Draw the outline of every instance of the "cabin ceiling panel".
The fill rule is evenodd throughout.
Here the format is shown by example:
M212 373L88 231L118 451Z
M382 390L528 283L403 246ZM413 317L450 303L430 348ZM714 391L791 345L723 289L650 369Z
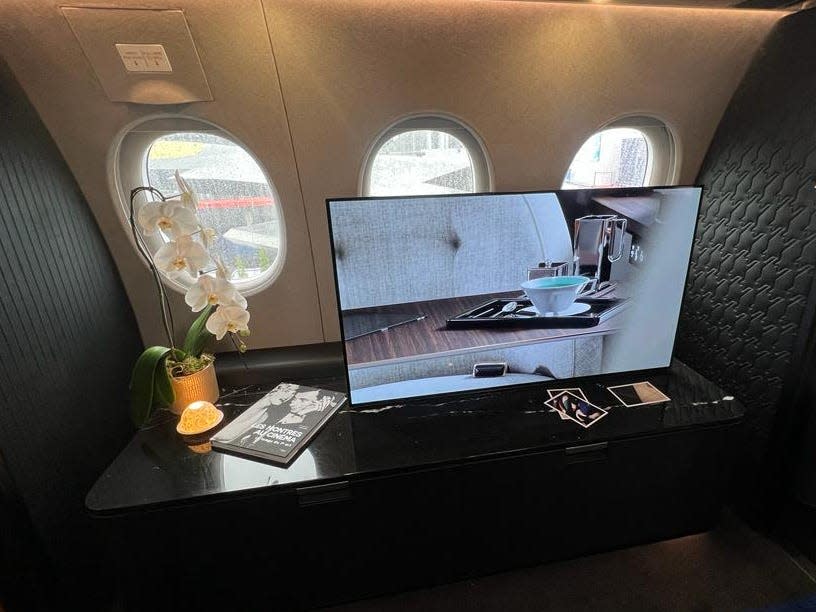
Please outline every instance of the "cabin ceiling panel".
M782 12L654 8L478 0L264 0L292 132L311 232L327 337L338 337L324 198L358 195L358 182L368 147L386 127L407 114L437 111L460 118L483 138L495 173L494 189L501 191L559 188L573 156L588 136L609 121L626 114L652 115L668 123L680 145L680 182L693 182L718 121L757 48Z
M323 336L308 233L293 152L262 7L257 0L186 0L139 3L142 9L178 9L184 13L211 91L213 101L167 106L140 105L109 101L60 8L66 4L57 0L5 0L0 3L0 52L7 60L56 141L82 189L107 240L136 313L145 343L161 343L159 313L149 274L133 248L109 188L108 157L117 135L133 122L158 113L180 114L216 123L247 146L262 163L280 195L287 235L286 263L275 284L248 299L254 322L251 347L288 345L323 341ZM171 291L174 311L183 323L193 319L180 294ZM114 0L96 7L133 8L133 2Z

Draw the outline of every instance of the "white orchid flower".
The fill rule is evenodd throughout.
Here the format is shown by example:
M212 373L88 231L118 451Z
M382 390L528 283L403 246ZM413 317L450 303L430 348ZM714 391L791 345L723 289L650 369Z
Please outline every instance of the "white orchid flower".
M196 193L189 184L180 174L177 169L175 172L175 178L180 190L180 196L182 204L194 213L197 212L199 201Z
M201 238L204 245L208 248L213 244L217 236L215 229L211 228L202 228L201 233Z
M216 277L229 280L230 276L227 266L224 263L221 257L214 257L213 259L216 266Z
M198 230L199 225L196 214L184 206L181 200L168 200L163 202L150 202L141 207L138 214L138 220L145 235L151 235L160 230L171 233L174 237L184 234L190 234Z
M239 306L219 306L215 312L209 317L206 323L206 328L210 333L214 334L217 340L221 340L227 333L234 333L244 331L248 331L248 324L250 317L250 313Z
M244 310L247 306L247 302L232 283L222 278L215 278L209 275L200 275L195 284L190 287L185 296L185 301L191 308L193 312L199 312L209 305L232 306L238 306Z
M174 240L162 245L154 256L154 263L159 270L169 274L177 273L186 270L195 277L198 273L207 263L209 256L204 247L199 243L195 241L188 235L181 235Z

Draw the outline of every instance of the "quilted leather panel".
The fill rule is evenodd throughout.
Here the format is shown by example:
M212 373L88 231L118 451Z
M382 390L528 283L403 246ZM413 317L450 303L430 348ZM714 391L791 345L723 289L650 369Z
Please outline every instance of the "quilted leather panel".
M812 43L816 27L816 10L794 14L780 21L759 53L727 109L710 148L698 181L706 187L677 343L677 356L740 398L748 409L743 475L756 474L767 448L785 379L797 366L797 346L809 332L809 314L816 262L816 47Z

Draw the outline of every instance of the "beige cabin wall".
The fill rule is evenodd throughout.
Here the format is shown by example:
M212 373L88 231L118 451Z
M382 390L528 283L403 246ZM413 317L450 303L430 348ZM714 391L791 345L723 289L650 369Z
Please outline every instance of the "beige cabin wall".
M439 112L461 118L483 138L494 172L494 190L557 189L576 150L595 129L618 116L634 113L653 115L669 124L680 146L680 182L693 182L720 117L756 50L782 12L664 8L488 0L158 0L143 2L66 3L56 0L5 0L0 3L0 49L56 140L90 205L112 251L147 344L164 342L149 274L132 247L109 188L107 159L117 133L134 121L151 114L171 112L212 121L248 146L265 168L282 198L288 256L278 281L248 300L252 314L252 349L339 339L324 198L357 195L364 156L377 134L400 117L417 112ZM167 108L109 102L59 8L65 5L184 10L214 99ZM183 323L191 318L180 294L173 293L174 311Z
M211 121L233 135L254 153L276 186L281 201L287 236L286 261L278 279L261 293L248 297L253 335L247 341L252 348L323 342L323 334L309 236L291 143L263 10L258 0L203 1L195 0L140 2L122 0L100 3L77 3L72 6L101 6L111 8L183 9L213 96L213 101L167 106L138 105L109 101L59 7L70 4L56 0L3 0L0 4L0 50L43 119L65 157L95 215L110 248L136 315L145 344L167 344L162 330L156 295L146 266L137 255L109 186L108 157L119 131L140 118L168 112ZM172 307L181 337L194 316L179 292L171 290ZM227 351L232 346L224 340L219 348Z
M657 116L671 127L679 143L681 184L694 181L718 121L757 48L782 12L585 5L561 3L463 0L264 0L292 132L312 237L327 339L339 336L324 198L356 195L365 152L380 132L403 115L422 111L439 112L459 117L483 138L494 172L494 190L505 191L559 188L575 151L596 129L618 116L634 113Z

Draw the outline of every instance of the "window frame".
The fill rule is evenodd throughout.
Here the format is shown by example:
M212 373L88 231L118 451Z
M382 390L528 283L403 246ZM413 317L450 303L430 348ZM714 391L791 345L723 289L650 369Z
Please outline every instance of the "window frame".
M409 115L396 121L380 132L369 147L364 157L358 187L358 195L365 197L378 197L370 193L371 170L379 152L385 144L395 137L407 132L423 130L429 130L447 133L462 142L471 160L474 177L474 193L482 193L492 191L494 179L492 166L483 141L472 128L454 116L436 113Z
M627 115L613 120L604 124L584 138L576 151L572 153L566 168L562 174L561 189L569 189L563 185L579 149L591 138L607 130L618 128L628 128L638 130L646 140L648 155L643 187L655 187L676 185L679 176L680 162L679 142L673 131L667 123L655 117L647 115Z
M148 168L148 155L153 144L163 136L182 132L194 132L207 133L221 137L242 148L260 168L272 194L278 218L278 252L271 266L255 278L232 281L243 295L250 296L261 292L273 284L281 275L286 260L286 226L283 205L278 191L264 166L252 150L239 139L224 129L203 119L171 115L155 115L135 121L121 131L114 143L109 161L109 177L114 198L119 200L119 215L134 252L138 253L129 223L129 186L149 185ZM168 287L183 295L188 291L190 285L162 274L162 281ZM146 263L139 258L146 268Z

